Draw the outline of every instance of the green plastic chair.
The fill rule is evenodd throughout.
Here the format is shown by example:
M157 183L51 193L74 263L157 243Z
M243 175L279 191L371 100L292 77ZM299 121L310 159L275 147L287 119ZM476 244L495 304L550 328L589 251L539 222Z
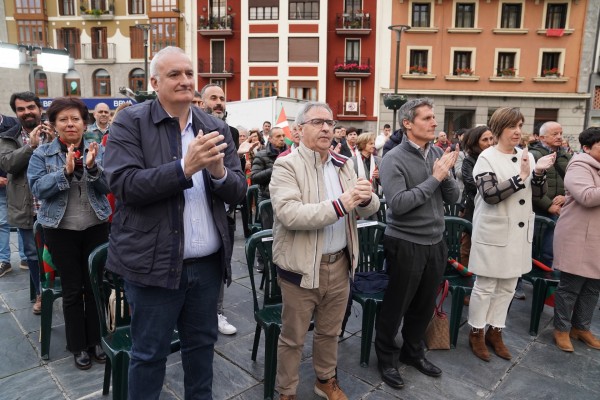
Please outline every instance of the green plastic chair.
M259 216L258 209L258 201L259 185L255 184L248 187L247 192L246 198L248 213L248 228L252 234L253 233L260 231L262 227ZM256 208L256 212L254 215L252 211L254 205Z
M258 219L258 224L260 227L259 231L260 230L264 230L262 228L262 223L261 216L264 212L271 215L271 221L273 217L273 211L272 204L270 199L266 200L264 200L259 203L257 208L256 217L257 221ZM261 290L263 290L266 279L266 277L263 273L263 276L261 280L260 289Z
M381 247L382 240L386 226L384 223L376 221L358 221L358 235L359 251L358 264L356 272L374 272L382 270L384 257ZM364 293L352 292L352 299L360 304L362 308L362 325L361 346L360 363L361 367L368 367L369 360L375 322L377 312L382 302L385 291L381 291L376 293Z
M257 323L252 351L252 360L256 361L257 353L260 340L261 330L265 330L265 356L264 379L264 400L273 400L277 363L277 344L281 329L282 296L277 280L276 266L272 261L272 230L268 229L255 233L246 241L245 250L251 286L253 295L254 317ZM265 264L263 276L265 283L262 306L258 302L259 296L255 284L253 263L257 251L261 253ZM315 324L311 321L309 330L313 329Z
M53 310L53 304L55 300L62 297L62 289L61 280L58 276L52 279L44 274L44 261L43 257L45 241L43 227L36 221L34 225L34 236L40 272L40 288L42 303L40 325L41 358L45 360L49 360L49 354L51 338Z
M387 223L386 215L387 207L387 203L385 198L380 198L380 207L377 213L377 219L378 221L383 223Z
M452 349L456 347L464 303L465 296L471 294L475 280L474 276L467 277L462 275L448 264L442 278L449 281L449 290L452 294L450 322L450 341ZM462 232L470 234L472 230L472 224L467 220L462 218L450 216L445 216L445 229L444 236L448 249L448 257L451 257L461 263L460 249Z
M560 280L560 271L554 270L548 272L542 270L535 266L532 266L532 270L521 277L533 285L532 306L530 319L529 334L532 336L537 336L540 321L548 291L553 287L557 287ZM532 248L532 259L541 260L542 256L543 240L547 230L554 230L556 224L554 220L546 217L536 215L535 220Z
M449 203L444 203L444 215L447 216L451 216L458 217L459 213L461 209L461 204L459 203L447 204Z
M264 379L264 399L274 399L274 391L277 361L277 343L281 328L281 322L282 302L281 291L277 283L276 268L272 261L272 230L268 229L253 234L246 242L245 248L250 280L253 294L254 318L257 323L252 351L252 360L256 361L257 354L262 328L265 332L265 356ZM254 277L253 263L257 251L261 253L264 263L263 277L265 285L262 308L259 304Z
M102 280L103 271L107 256L108 248L108 242L97 247L90 255L88 259L88 267L91 284L100 320L101 336L101 345L107 356L106 360L102 394L106 396L109 392L111 376L113 381L113 399L127 399L129 355L132 343L130 329L130 310L124 292L122 278L106 271L107 280ZM108 312L107 308L108 298L112 288L115 292L115 327L113 331L109 330L107 316ZM180 350L180 343L177 331L174 331L171 346L171 354Z

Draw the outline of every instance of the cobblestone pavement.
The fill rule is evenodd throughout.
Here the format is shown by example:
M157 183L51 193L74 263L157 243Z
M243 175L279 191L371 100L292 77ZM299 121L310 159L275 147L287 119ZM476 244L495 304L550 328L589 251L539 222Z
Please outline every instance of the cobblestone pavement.
M570 354L558 350L553 344L551 319L553 310L547 306L543 313L538 337L531 337L528 333L532 286L525 284L526 301L514 301L509 314L504 338L514 357L510 362L494 356L488 364L471 354L468 344L468 328L464 323L469 310L465 308L457 348L446 351L432 351L426 356L443 370L442 378L433 378L422 375L412 367L403 366L400 371L406 383L405 389L396 390L381 382L373 349L368 368L360 367L361 307L355 303L345 334L339 345L338 373L341 386L350 399L546 399L600 399L600 351L587 348L582 342L574 342L575 352ZM18 269L19 261L15 246L17 237L12 233L12 271L0 279L0 399L107 399L101 393L104 366L96 364L86 372L74 368L72 356L65 350L64 324L60 300L55 302L54 309L50 361L41 360L39 343L40 317L32 314L28 285L28 272ZM255 328L252 309L252 296L244 253L244 240L239 228L236 235L233 263L234 282L225 292L225 314L238 331L234 336L220 335L215 349L213 399L257 400L263 397L264 337L263 333L256 363L251 361L251 351ZM169 356L162 399L183 399L183 374L179 354ZM302 400L319 399L312 391L315 378L312 368L312 338L309 332L304 349L298 398ZM596 310L592 330L600 335L600 312Z

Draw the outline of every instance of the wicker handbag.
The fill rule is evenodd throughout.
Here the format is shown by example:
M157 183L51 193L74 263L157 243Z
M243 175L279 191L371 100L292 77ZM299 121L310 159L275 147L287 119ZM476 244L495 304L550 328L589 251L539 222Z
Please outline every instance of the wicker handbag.
M449 321L447 315L443 310L443 305L448 293L449 284L448 280L441 283L438 289L436 298L441 295L439 302L435 307L433 316L425 332L425 342L429 350L438 349L443 349L447 350L450 349Z

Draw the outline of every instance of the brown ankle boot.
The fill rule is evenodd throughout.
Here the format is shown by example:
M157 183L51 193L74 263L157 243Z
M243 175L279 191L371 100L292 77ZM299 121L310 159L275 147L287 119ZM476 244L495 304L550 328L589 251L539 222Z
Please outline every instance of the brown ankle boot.
M485 343L484 336L484 329L471 328L469 335L469 344L472 349L473 353L479 358L489 363L491 357Z
M590 330L582 330L575 328L571 328L569 335L572 339L579 340L583 342L588 346L594 349L600 350L600 340L593 335Z
M567 352L572 352L575 350L574 349L569 336L569 333L565 331L560 331L555 329L554 332L554 337L556 344L557 347L561 350Z
M485 343L493 348L494 352L500 357L507 360L511 360L512 357L508 349L503 342L502 335L502 328L498 328L490 326L487 331L485 335Z

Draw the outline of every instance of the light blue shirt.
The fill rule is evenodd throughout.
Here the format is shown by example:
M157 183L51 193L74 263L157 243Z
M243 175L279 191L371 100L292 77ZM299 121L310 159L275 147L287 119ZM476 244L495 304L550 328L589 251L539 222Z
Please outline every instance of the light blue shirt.
M184 259L203 257L217 252L222 246L222 242L211 212L208 202L206 189L202 173L202 169L192 175L193 186L184 191L185 203L184 211L183 215L184 219ZM192 112L190 108L187 124L181 133L182 137L182 152L181 167L185 167L184 160L189 145L195 138L192 126ZM223 178L217 180L213 179L213 183L218 186L224 182L227 176L227 172Z

